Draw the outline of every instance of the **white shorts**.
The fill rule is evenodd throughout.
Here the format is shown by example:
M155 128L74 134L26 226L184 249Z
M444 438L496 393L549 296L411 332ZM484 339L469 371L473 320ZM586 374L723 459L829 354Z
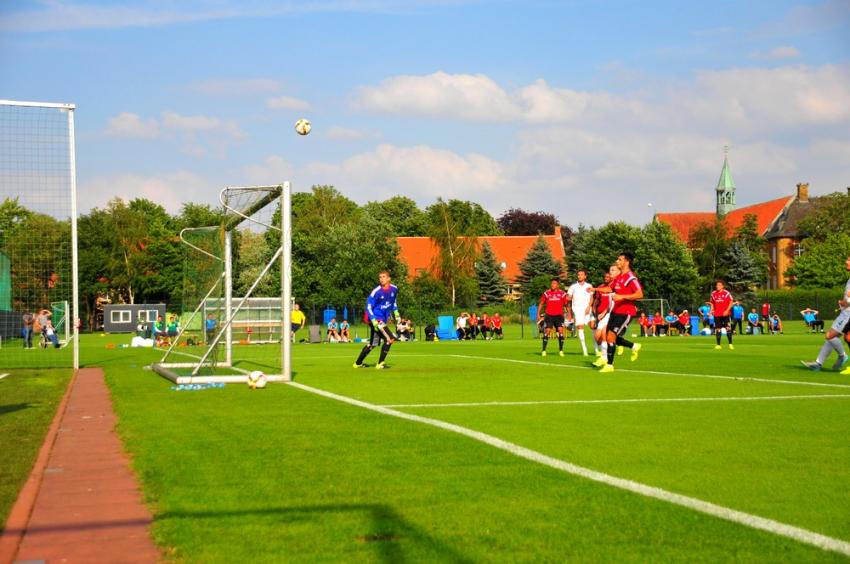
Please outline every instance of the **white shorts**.
M574 321L576 326L583 326L587 325L591 319L591 315L587 314L583 311L575 311L574 314Z
M841 333L846 325L850 319L850 307L849 307L842 310L831 326L831 329L837 332Z
M608 322L610 318L610 313L606 313L601 317L597 319L596 330L601 330L603 331L607 329Z

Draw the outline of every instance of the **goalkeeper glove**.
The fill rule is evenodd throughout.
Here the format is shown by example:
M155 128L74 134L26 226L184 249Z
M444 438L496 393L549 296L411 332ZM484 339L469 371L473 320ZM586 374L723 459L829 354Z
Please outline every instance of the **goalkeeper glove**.
M396 324L400 321L401 317L399 312L400 311L396 310L393 313L394 319L396 323Z
M377 330L381 328L381 327L385 324L377 319L372 319L371 323L373 327Z

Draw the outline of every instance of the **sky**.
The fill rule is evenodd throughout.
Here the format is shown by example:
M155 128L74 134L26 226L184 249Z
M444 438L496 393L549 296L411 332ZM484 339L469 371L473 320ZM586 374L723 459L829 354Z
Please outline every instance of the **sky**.
M297 192L317 184L331 185L359 204L404 194L424 208L440 197L477 201L496 217L511 208L552 213L565 225L600 225L612 220L643 224L657 211L712 211L726 145L739 207L796 193L797 182L809 182L812 196L846 190L850 177L850 0L669 2L599 1L308 0L304 1L212 0L111 2L105 1L0 1L0 99L74 103L79 202L83 213L115 196L150 198L176 213L183 202L215 203L223 186L291 183ZM311 119L313 131L303 138L293 131L298 118Z

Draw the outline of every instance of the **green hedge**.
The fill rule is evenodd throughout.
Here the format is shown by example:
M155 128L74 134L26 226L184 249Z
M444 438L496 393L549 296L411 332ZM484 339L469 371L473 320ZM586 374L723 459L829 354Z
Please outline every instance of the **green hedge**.
M750 305L747 309L755 306L760 313L760 306L766 298L771 305L772 311L778 313L783 320L801 320L800 311L808 307L819 311L821 319L830 320L836 317L838 308L837 303L843 292L843 287L829 289L825 288L819 289L787 289L765 290L757 292L758 303Z

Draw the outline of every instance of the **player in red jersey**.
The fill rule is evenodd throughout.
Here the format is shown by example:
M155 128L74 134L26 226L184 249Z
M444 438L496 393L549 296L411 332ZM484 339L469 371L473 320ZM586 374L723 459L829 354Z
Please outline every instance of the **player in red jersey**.
M626 251L618 256L616 263L621 272L611 283L608 287L600 287L597 291L613 293L612 297L614 304L608 325L606 339L608 344L607 351L607 363L601 367L600 372L611 372L615 370L613 364L617 345L632 349L631 361L637 360L641 345L628 341L623 337L631 320L637 313L635 302L643 297L643 289L631 267L634 256Z
M541 356L547 356L546 350L550 333L552 329L557 329L559 344L559 355L563 357L565 311L570 298L566 292L559 288L559 278L552 278L550 285L550 289L545 291L541 296L538 308L538 320L543 319L544 323L544 330Z
M491 338L503 339L502 320L499 313L495 312L493 316L490 318Z
M603 293L597 290L594 292L594 307L595 318L594 337L597 350L597 359L593 364L600 367L607 362L607 343L606 338L607 328L613 303L610 293ZM608 287L613 279L617 277L620 273L619 269L616 265L612 265L609 270L604 275L603 287Z
M731 293L725 289L725 283L721 280L716 280L716 289L711 293L710 298L711 312L713 313L715 322L714 329L716 340L715 350L721 349L721 335L725 334L727 337L729 349L734 351L734 346L732 342L732 332L730 324L730 319L731 311L734 299Z

